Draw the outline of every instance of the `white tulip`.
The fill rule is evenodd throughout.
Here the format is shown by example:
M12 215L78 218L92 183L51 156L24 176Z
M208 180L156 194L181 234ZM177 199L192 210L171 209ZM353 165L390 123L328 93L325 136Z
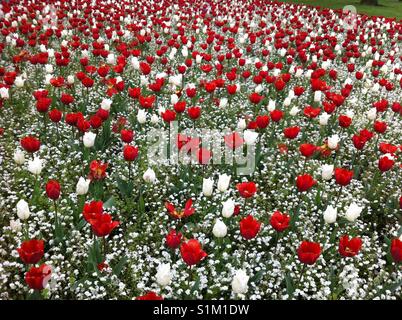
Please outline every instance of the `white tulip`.
M13 158L16 164L20 165L24 164L25 160L25 155L23 151L19 149L17 149L14 154L14 157Z
M336 149L340 140L339 136L336 134L329 137L328 138L328 147L333 150L334 149Z
M227 234L227 227L223 221L219 219L217 219L214 225L212 232L214 236L218 238L222 238L226 236Z
M231 199L229 199L222 203L223 204L222 213L223 217L228 218L232 216L234 212L235 206L235 202Z
M21 88L24 86L25 80L20 76L19 76L15 78L15 82L14 82L16 86L16 87Z
M35 175L39 175L41 173L43 165L43 160L37 157L36 156L33 160L29 160L28 163L28 171Z
M325 112L324 113L320 115L319 120L319 124L323 126L327 125L328 123L329 117L330 119L330 114L329 114Z
M74 84L75 80L74 76L70 75L67 77L67 82L70 84Z
M112 100L106 98L102 100L101 104L101 108L104 110L109 111L111 107L112 101Z
M251 145L255 144L256 140L258 137L258 133L252 130L245 130L244 133L244 138L245 142L247 145Z
M109 64L114 65L116 62L116 58L114 54L113 53L109 53L106 59L106 62Z
M364 208L359 206L354 202L350 204L345 214L345 217L348 221L353 222L359 217L363 209Z
M217 187L220 192L224 192L228 189L231 177L232 176L225 174L221 174L223 175L219 175L219 177Z
M154 124L155 124L159 122L159 117L155 114L154 113L151 117L151 123Z
M85 132L84 136L83 137L83 143L86 148L90 148L94 146L95 141L96 137L96 134L91 132Z
M330 180L332 178L334 170L334 165L327 165L325 164L321 166L321 173L323 180Z
M377 110L376 108L372 108L365 114L367 114L367 118L370 120L372 120L372 121L376 119L377 114Z
M336 222L337 216L337 209L333 207L331 206L332 205L328 206L324 212L323 217L325 222L329 224Z
M84 195L88 193L89 187L91 180L89 179L85 179L84 177L80 177L77 183L76 187L76 191L77 195Z
M143 176L143 180L146 182L150 183L154 183L156 179L156 175L153 169L149 168L144 172Z
M9 89L4 87L3 87L1 88L0 89L0 97L3 99L9 99Z
M248 288L248 283L249 277L244 270L237 270L235 276L234 276L231 284L232 286L232 291L237 294L243 294L247 292Z
M228 99L226 98L222 98L219 103L219 107L223 108L227 106L228 102Z
M158 266L156 276L156 281L160 286L164 287L170 284L173 276L171 270L170 264L162 264Z
M210 178L204 178L203 181L202 191L204 195L208 197L212 195L213 192L213 188L214 180Z
M147 118L147 114L144 110L140 109L141 110L138 110L137 116L137 120L140 124L144 124L145 123Z
M300 111L300 109L295 106L293 107L292 108L289 113L290 113L291 116L293 116L297 115Z
M316 102L320 102L322 97L322 92L320 91L315 91L314 94L314 101Z
M275 110L276 106L275 107L275 102L274 100L270 100L268 104L268 108L267 106L268 111L271 111Z
M17 215L19 219L23 221L28 219L30 215L30 210L28 204L25 200L21 199L22 200L19 200L16 206L17 211Z
M244 119L239 119L237 124L237 128L241 130L243 130L247 128L246 120Z

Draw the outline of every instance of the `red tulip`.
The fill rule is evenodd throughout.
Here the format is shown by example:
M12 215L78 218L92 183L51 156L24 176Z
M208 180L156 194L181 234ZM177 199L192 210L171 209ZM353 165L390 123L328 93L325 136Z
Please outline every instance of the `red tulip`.
M317 148L316 146L312 144L307 144L307 143L305 144L301 144L299 148L300 153L305 157L307 158L313 156Z
M342 256L347 257L352 257L358 254L360 250L362 245L362 241L360 238L356 237L349 239L349 235L344 235L344 236L340 238L339 245L339 252Z
M396 263L400 263L402 260L402 241L397 238L394 238L391 243L390 251L393 259Z
M257 115L256 122L259 129L264 129L268 126L269 122L270 119L268 115L259 115L258 117Z
M305 264L311 265L315 263L319 257L321 253L321 247L319 243L313 242L303 241L300 245L297 251L298 257L300 261L301 262Z
M197 264L206 257L207 257L207 253L203 251L201 245L198 240L194 239L191 239L186 242L183 242L180 247L180 252L183 259L186 264L190 266Z
M394 165L395 161L386 155L384 156L382 156L379 160L378 167L381 172L385 172L391 169L392 169L393 165Z
M168 211L168 212L173 218L178 219L189 217L195 213L195 209L196 208L192 207L192 199L188 199L186 203L184 209L185 210L178 211L175 207L174 205L169 202L167 202L166 201L165 206Z
M303 174L305 175L299 175L296 179L296 184L299 192L302 192L307 191L317 183L317 181L313 179L313 177L308 174Z
M240 232L243 238L247 239L247 240L255 238L260 229L261 224L258 220L254 219L252 215L248 215L247 217L243 218L240 222Z
M162 118L164 121L169 123L170 122L175 120L176 118L176 113L174 111L170 110L166 110L166 111L161 113Z
M133 139L134 136L134 132L131 130L126 129L122 129L120 133L121 138L123 142L127 143L131 143Z
M21 247L17 249L19 255L21 260L26 264L35 264L39 262L42 258L44 254L44 241L42 240L31 239L31 240L24 241L21 245Z
M55 180L49 180L46 185L46 193L48 197L49 198L55 201L56 200L60 197L60 184Z
M296 138L300 131L300 128L296 126L295 127L291 127L287 128L284 129L283 132L286 138L291 139L292 139Z
M40 265L42 266L36 267L31 267L31 268L25 275L25 281L30 288L33 289L38 290L42 290L47 284L51 276L51 267L45 264Z
M60 110L54 109L50 111L49 112L49 117L52 122L57 123L61 120L62 116L62 112Z
M156 294L155 292L151 291L146 294L142 296L137 297L136 300L164 300L164 298L163 297Z
M85 203L83 208L83 212L82 213L84 218L88 223L91 219L95 218L96 214L102 214L103 212L103 202L101 201L92 201L89 203Z
M353 177L353 171L341 168L336 168L334 172L335 179L337 184L344 186L348 185L351 181Z
M253 182L243 182L238 184L237 183L236 187L240 194L242 198L249 198L253 196L256 193L257 189L256 184Z
M187 112L189 116L192 120L195 120L199 118L201 114L201 108L199 107L191 107L187 109Z
M40 146L40 141L36 138L32 136L29 136L22 138L20 142L21 146L24 150L28 152L33 153L39 150Z
M352 122L352 119L349 117L345 115L340 115L338 119L339 123L340 126L344 128L346 128L350 126Z
M280 110L274 109L276 110L271 111L270 114L272 121L277 122L278 122L282 119L283 115L283 112Z
M289 227L290 220L290 216L287 214L283 214L279 211L275 211L271 217L270 222L271 225L276 231L281 232L285 230Z
M378 121L379 120L375 121L373 126L375 131L378 133L384 133L386 131L387 127L387 123L386 122Z
M111 215L106 213L96 213L94 216L89 219L89 222L92 228L93 233L97 236L100 237L104 237L110 234L120 223L119 221L113 221Z
M123 155L125 160L128 161L133 161L137 158L138 154L138 148L130 145L125 145L123 149Z
M178 248L181 242L182 238L182 233L175 231L177 230L171 229L169 233L166 236L166 245L170 248L174 249Z
M108 166L108 164L106 163L101 163L100 161L94 160L90 163L90 178L93 180L100 180L106 177L106 170Z

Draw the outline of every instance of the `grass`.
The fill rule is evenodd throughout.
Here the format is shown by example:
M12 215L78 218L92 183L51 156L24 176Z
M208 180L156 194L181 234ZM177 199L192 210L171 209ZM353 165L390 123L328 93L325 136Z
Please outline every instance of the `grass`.
M358 13L363 14L374 16L383 16L392 18L396 18L398 20L402 20L402 1L394 0L379 0L379 6L360 5L360 0L278 0L284 2L289 2L293 3L324 7L328 8L341 9L348 5L352 5L356 7Z

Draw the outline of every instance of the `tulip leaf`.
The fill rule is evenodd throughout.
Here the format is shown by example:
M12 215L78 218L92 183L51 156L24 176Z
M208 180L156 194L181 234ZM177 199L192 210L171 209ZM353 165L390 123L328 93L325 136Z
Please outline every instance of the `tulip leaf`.
M118 262L112 269L113 269L113 273L117 276L119 275L124 267L128 260L127 256L125 255L123 255L123 256Z
M286 288L287 292L289 296L289 297L293 297L293 294L295 290L294 286L293 281L290 275L287 273L285 276Z
M111 196L103 205L103 206L105 209L109 209L115 206L115 201L113 196Z

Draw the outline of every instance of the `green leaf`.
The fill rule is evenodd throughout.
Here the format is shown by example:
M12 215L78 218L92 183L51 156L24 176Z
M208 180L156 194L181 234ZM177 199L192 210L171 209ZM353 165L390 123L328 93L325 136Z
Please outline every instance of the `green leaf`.
M191 292L194 292L199 290L200 282L200 278L197 274L197 277L193 286L191 289Z
M103 207L106 209L109 209L115 206L115 201L113 196L112 196L104 203Z
M141 193L138 201L138 212L142 214L145 213L145 204L144 199L142 194Z
M127 262L128 260L126 255L123 255L123 256L119 261L112 269L113 269L113 273L118 276L121 272L123 268Z
M260 282L264 275L264 271L262 270L258 271L250 280L251 283L256 283L256 284Z
M285 276L286 285L286 289L289 296L292 297L295 290L294 286L293 281L290 275L287 273Z
M132 182L126 181L120 178L117 178L117 183L120 193L125 197L129 197L131 194L133 190L134 186Z

